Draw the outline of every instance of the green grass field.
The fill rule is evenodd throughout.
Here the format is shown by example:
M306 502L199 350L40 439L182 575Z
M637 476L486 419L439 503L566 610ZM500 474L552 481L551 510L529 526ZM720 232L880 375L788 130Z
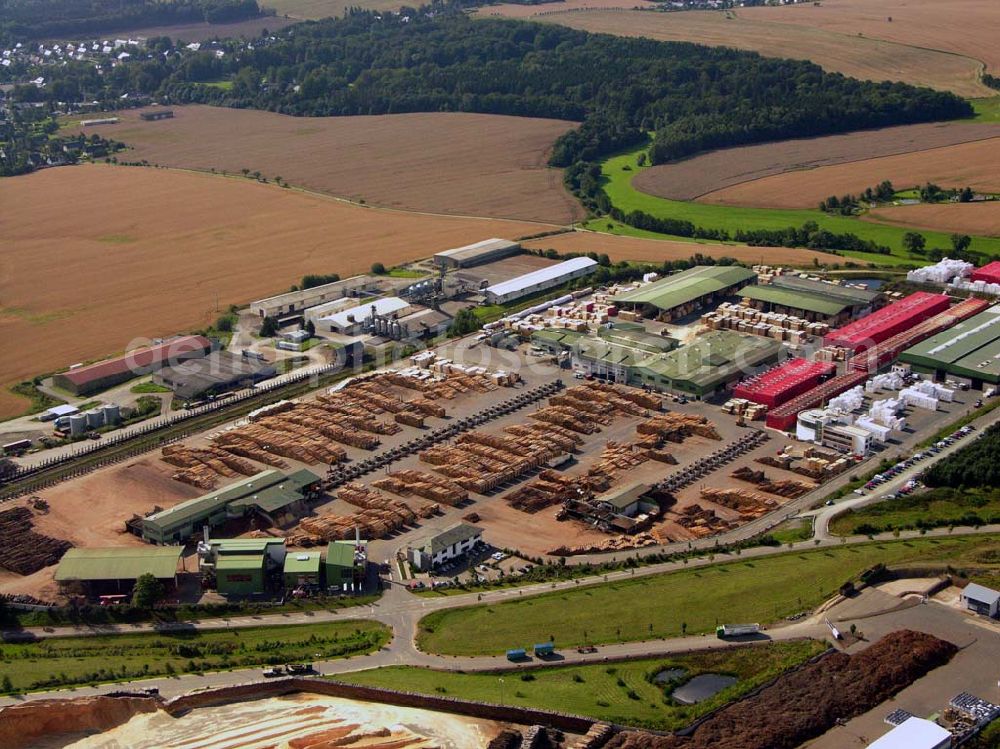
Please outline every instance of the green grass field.
M812 537L813 530L811 521L807 518L794 518L781 523L769 531L767 535L769 535L782 544L792 543L807 540Z
M922 265L927 261L903 255L902 240L907 228L866 222L854 217L832 216L818 210L784 210L722 206L671 200L641 192L632 186L631 181L644 167L638 166L638 156L645 151L645 146L607 159L602 164L605 190L612 203L623 211L639 210L654 216L690 221L698 226L729 230L781 229L791 226L798 227L811 220L834 233L849 233L891 248L893 254L889 256L868 253L842 252L845 257L881 265ZM971 246L973 250L1000 254L1000 239L975 237ZM926 239L928 247L951 248L949 234L920 230ZM626 233L632 236L663 238L667 236L618 226L612 229L612 233ZM608 219L592 219L585 227L597 231L607 231Z
M973 107L976 114L974 118L969 120L962 120L962 122L1000 122L1000 95L994 97L973 99L969 100Z
M166 393L171 392L171 388L148 381L147 381L136 384L130 388L130 393L143 394Z
M440 694L491 703L501 703L499 678L503 678L503 704L539 708L572 713L622 724L669 730L678 729L716 708L745 694L783 672L822 652L826 645L816 641L800 641L667 657L644 659L608 664L543 668L520 674L447 672L411 667L388 667L339 676L337 680L367 685L435 695ZM673 687L701 673L719 673L737 676L741 681L698 705L685 706L670 699L669 692ZM680 667L687 672L680 681L670 685L658 685L651 680L660 671Z
M841 585L877 563L893 564L948 560L958 562L977 550L996 548L1000 540L997 536L970 536L864 544L780 555L589 586L490 605L478 605L436 612L425 617L419 622L418 645L426 652L459 655L500 654L511 648L526 647L552 639L558 647L657 639L712 631L718 624L738 622L771 622L815 606L832 596Z
M15 690L34 690L66 685L116 681L158 675L219 670L257 665L319 660L365 654L379 649L390 639L390 630L383 625L366 619L318 624L240 629L174 634L132 634L96 637L54 638L26 644L4 643L0 648L0 679Z
M988 490L965 492L947 489L940 489L908 497L900 497L838 516L831 524L830 529L833 534L846 536L900 530L946 526L951 524L966 525L973 523L989 524L1000 521L1000 490Z

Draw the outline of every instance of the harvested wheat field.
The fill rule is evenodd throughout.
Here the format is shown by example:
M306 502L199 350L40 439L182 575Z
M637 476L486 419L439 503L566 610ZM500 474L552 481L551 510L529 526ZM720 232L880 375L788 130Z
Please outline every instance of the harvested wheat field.
M1000 137L1000 124L980 123L925 123L811 138L805 138L713 151L678 162L660 165L643 170L632 180L635 188L647 193L676 200L702 199L706 202L725 203L712 195L736 185L742 187L768 177L777 185L795 175L807 175L819 167L842 164L850 171L856 164L891 155L906 154L911 165L919 165L925 157L917 153L952 145ZM773 207L814 207L823 197L842 192L828 187L819 198L810 198L804 205L791 189L784 195L768 195L765 200L785 202L761 203ZM853 184L849 191L858 192L885 179L888 175Z
M1000 46L997 42L1000 7L995 0L880 0L876 4L866 0L823 0L822 4L805 3L784 7L760 7L741 9L740 15L749 20L823 30L847 36L886 40L910 47L944 51L983 62L989 72L1000 72Z
M888 178L897 189L907 189L930 181L945 187L969 187L986 192L1000 192L1000 137L922 151L791 171L745 182L701 195L698 202L725 205L789 209L812 208L830 195L856 194Z
M283 291L307 273L338 273L344 276L367 271L375 260L391 265L429 256L435 252L490 237L516 238L555 228L549 225L497 220L419 215L360 207L247 180L168 170L91 165L53 169L0 181L0 334L8 353L0 364L0 418L18 415L27 403L9 393L5 386L24 378L124 350L139 337L155 337L196 328L214 319L219 309Z
M553 141L575 125L565 121L464 113L426 113L374 116L305 118L260 111L202 106L175 107L173 120L142 122L139 109L116 113L122 122L101 132L134 147L124 159L189 169L227 171L238 175L245 168L269 178L279 177L296 186L373 205L414 211L566 223L582 218L583 210L562 184L562 171L546 166Z
M802 266L812 265L814 260L821 264L842 262L843 258L823 252L803 249L701 243L638 238L591 232L574 232L523 242L524 247L535 249L555 249L560 252L607 253L613 261L626 260L660 262L667 260L686 259L697 253L713 257L728 256L747 263L764 263L781 265Z
M571 12L598 10L620 11L641 10L654 10L659 6L651 0L564 0L534 4L501 3L494 5L487 5L476 9L475 13L480 16L486 16L530 19Z
M854 78L878 81L889 80L951 91L965 97L986 97L996 93L979 81L981 65L977 59L931 48L906 46L888 41L799 25L776 23L749 13L755 10L773 10L769 8L741 9L724 13L711 11L657 12L598 10L557 11L554 6L492 6L486 14L523 16L530 11L535 20L557 23L581 30L625 36L641 36L664 41L687 41L713 46L724 46L757 52L764 56L809 60L832 72L839 72ZM791 9L793 16L796 9L774 8L776 15ZM566 7L578 0L568 0Z
M947 232L985 236L1000 236L1000 201L977 203L965 203L926 204L905 206L889 206L873 210L864 216L864 220L875 222ZM972 249L976 249L974 242Z

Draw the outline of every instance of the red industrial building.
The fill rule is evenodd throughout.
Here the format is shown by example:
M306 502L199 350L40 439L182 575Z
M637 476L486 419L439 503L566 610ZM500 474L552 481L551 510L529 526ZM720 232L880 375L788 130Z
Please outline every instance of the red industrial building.
M860 352L916 325L931 317L948 309L950 302L947 295L924 292L917 292L900 300L869 315L831 332L824 337L824 344L828 346L839 346L856 352Z
M786 402L818 385L821 380L834 374L837 366L831 362L812 362L799 357L788 361L782 365L756 376L743 381L735 387L733 397L741 398L773 408Z
M204 356L212 350L212 342L203 335L177 337L149 347L135 349L120 357L73 369L53 376L54 385L79 396L101 391L122 383L130 379L156 371L166 366L190 359Z
M868 377L868 373L852 371L826 381L780 406L768 412L766 419L766 425L771 428L787 431L794 427L799 413L807 409L818 407L830 399L856 386L865 382Z
M971 277L973 281L982 281L989 283L1000 284L1000 261L994 261L974 271Z

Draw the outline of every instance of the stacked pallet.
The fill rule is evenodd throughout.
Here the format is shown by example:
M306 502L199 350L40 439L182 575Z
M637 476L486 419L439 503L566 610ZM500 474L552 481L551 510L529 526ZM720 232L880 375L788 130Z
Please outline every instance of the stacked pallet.
M742 489L726 489L702 488L700 492L702 499L736 511L740 514L741 518L746 520L760 517L774 510L778 505L776 501L759 493Z
M405 469L390 474L384 478L372 482L373 487L404 496L416 495L432 501L454 506L468 499L468 492L454 482L434 475L410 469Z
M662 406L662 399L656 397L642 391L628 389L613 385L594 383L588 383L569 388L561 396L571 398L576 402L596 403L601 405L605 411L609 411L614 415L648 416L648 410L659 410Z
M722 440L720 436L711 422L704 416L674 412L658 414L637 425L636 430L640 435L655 435L665 440L681 444L687 437L694 435L700 436L715 440Z
M503 432L514 436L532 439L544 437L561 448L565 453L574 452L578 446L582 444L584 440L574 431L550 424L527 423L511 425L504 427Z
M799 497L814 489L815 485L802 482L787 480L777 480L769 478L764 471L755 471L743 465L731 474L732 477L757 485L760 490L767 493L791 499Z
M36 533L33 529L33 516L30 510L24 507L17 507L0 512L0 567L20 575L30 575L45 567L56 564L72 545L70 542Z
M571 556L585 554L632 550L656 545L659 543L655 537L649 533L644 532L631 535L624 535L616 536L590 544L571 546L561 546L547 552L550 556Z

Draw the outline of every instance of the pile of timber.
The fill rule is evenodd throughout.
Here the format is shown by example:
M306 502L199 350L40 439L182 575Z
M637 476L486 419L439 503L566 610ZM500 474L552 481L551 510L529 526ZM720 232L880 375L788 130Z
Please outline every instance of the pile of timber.
M639 449L636 444L630 442L622 443L608 441L599 459L587 472L591 475L599 475L616 476L619 472L633 468L647 461L649 457L644 450Z
M684 508L678 514L676 521L679 525L687 529L694 537L701 538L716 535L733 529L735 524L718 516L713 510L704 508L695 503Z
M548 400L552 405L568 405L572 407L579 407L590 413L600 412L605 413L611 418L621 415L632 416L649 416L649 410L661 410L662 400L641 391L617 386L588 383L572 387Z
M549 551L547 553L553 556L570 556L594 553L600 553L612 551L624 551L653 546L659 543L656 538L649 533L643 532L632 535L615 536L607 539L589 544L572 546L560 546Z
M645 447L641 449L643 454L646 458L668 464L676 465L678 462L672 453L660 447Z
M584 440L579 434L571 430L550 424L528 423L509 425L502 430L505 434L528 439L545 438L560 446L565 452L570 453L574 452L578 446L583 444Z
M755 484L761 491L790 499L799 497L814 489L815 485L797 481L769 478L764 471L755 471L747 466L742 466L732 473L732 477Z
M645 409L656 411L662 410L663 406L662 398L652 393L634 388L596 381L587 383L586 387L593 391L599 391L613 395L621 399L629 401Z
M240 475L248 476L258 472L253 464L242 458L215 447L204 449L194 449L179 445L168 445L161 450L161 457L164 462L182 469L171 475L173 479L207 490L214 488L217 484L219 476L234 478Z
M317 409L303 408L294 410L278 416L262 419L259 423L264 426L289 432L314 440L325 438L353 447L371 450L376 448L380 443L379 437L370 432L344 427L341 420L332 420L329 415Z
M23 506L0 511L0 567L20 575L30 575L45 567L56 564L72 545L69 541L57 539L34 532L33 527L33 516L30 510Z
M426 473L410 469L406 469L391 473L384 478L372 482L372 487L403 496L416 495L432 501L454 506L468 499L468 491L464 489L453 481Z
M405 526L413 523L414 513L401 503L391 509L364 509L351 515L341 516L332 514L303 518L293 532L288 535L287 540L290 545L307 547L335 540L349 540L354 538L356 531L366 538L382 539L389 536Z
M248 458L275 468L287 468L289 464L279 456L262 447L254 440L237 431L231 431L213 438L213 447L233 455Z
M249 425L213 437L214 445L235 454L253 458L274 466L278 461L266 459L262 456L269 454L310 464L338 462L346 458L346 451L332 443L316 430L280 421L293 411L274 417L267 417ZM253 454L247 454L247 450L237 451L231 447L246 448L247 444Z
M572 477L549 469L540 473L537 479L505 495L505 502L515 509L528 513L534 513L546 508L562 503L571 498L594 494L588 477Z
M658 414L637 425L636 430L640 435L653 435L667 441L681 443L688 437L694 435L700 436L715 440L722 440L720 436L711 422L704 416L674 412Z
M762 516L770 512L779 505L776 501L759 493L743 489L701 488L700 495L703 499L738 512L743 519L754 519Z
M591 434L601 430L600 421L589 414L583 414L577 409L569 406L549 405L529 414L529 418L566 429L581 434Z

